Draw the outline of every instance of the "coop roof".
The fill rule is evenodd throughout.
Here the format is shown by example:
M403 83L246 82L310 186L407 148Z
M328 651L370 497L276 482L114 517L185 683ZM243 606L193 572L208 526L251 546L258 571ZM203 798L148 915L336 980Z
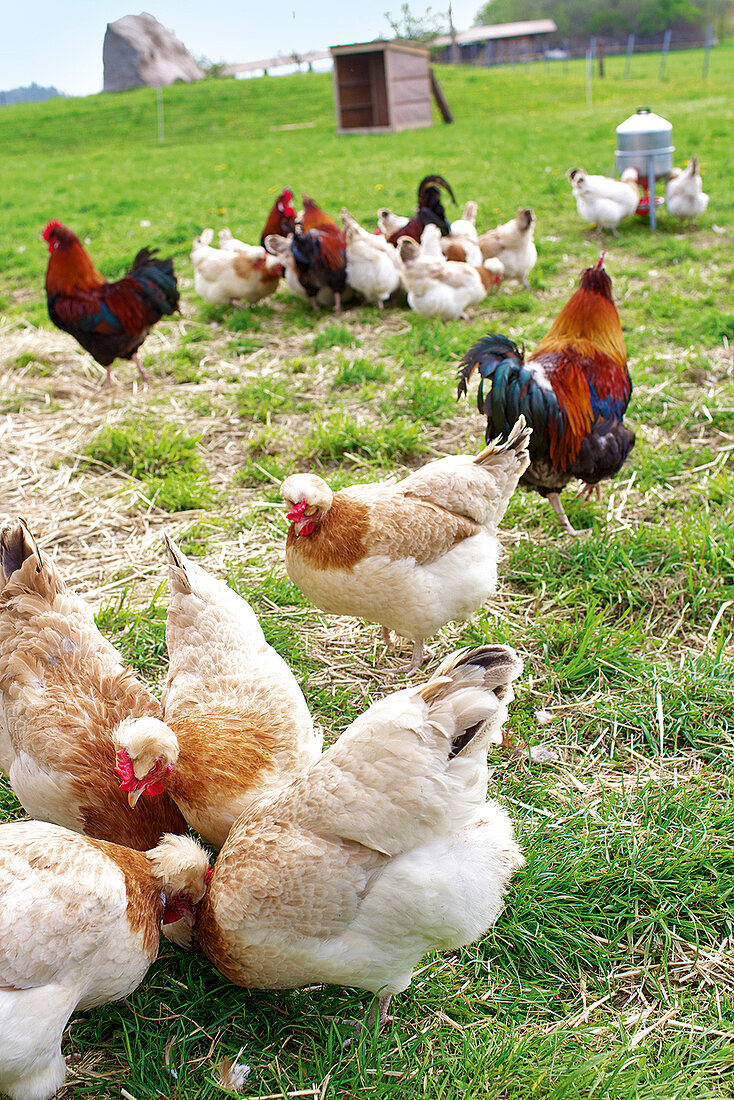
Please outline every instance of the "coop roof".
M468 30L456 33L455 40L458 45L467 45L499 39L554 33L557 29L555 22L550 19L535 20L473 27ZM450 46L453 40L451 35L441 35L432 40L432 46L437 47Z

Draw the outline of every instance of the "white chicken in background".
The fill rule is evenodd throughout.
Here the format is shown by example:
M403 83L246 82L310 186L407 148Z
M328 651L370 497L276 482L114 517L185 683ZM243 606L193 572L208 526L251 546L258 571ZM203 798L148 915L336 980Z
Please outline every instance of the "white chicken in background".
M478 241L485 267L498 277L497 281L503 278L521 281L525 289L529 289L528 275L537 261L537 250L534 240L534 229L536 218L532 208L519 208L517 214L514 218L479 236Z
M521 415L505 442L494 440L478 456L460 455L432 461L397 483L354 485L334 493L322 478L308 473L290 475L281 485L281 495L289 506L285 564L290 579L316 606L329 613L358 616L382 625L384 642L388 645L390 629L414 641L413 661L401 671L414 672L423 660L423 641L448 622L468 618L496 589L498 546L496 531L519 479L529 463L528 446L530 431Z
M231 239L227 247L215 248L211 246L214 231L207 227L194 241L190 259L194 268L194 288L201 298L213 305L233 305L239 308L244 308L243 302L253 304L271 295L276 291L282 273L282 264L259 245L249 246Z
M702 179L698 169L698 158L692 155L685 169L673 168L666 184L665 193L666 209L670 215L682 219L688 219L690 230L695 228L695 218L701 215L706 211L709 200L709 195L702 191Z
M638 174L635 168L626 168L619 180L599 175L588 175L583 168L568 170L567 175L571 183L580 217L591 225L596 225L596 236L601 237L602 229L611 229L614 236L618 236L617 225L625 218L634 214L639 204L641 192L638 183Z
M395 214L387 208L380 208L377 213L377 217L379 232L387 238L406 226L410 220L408 217L400 216Z
M192 914L204 895L209 873L209 855L190 837L165 835L154 849L143 853L84 837L46 822L26 821L0 825L0 1090L14 1100L47 1100L63 1085L67 1066L61 1051L62 1035L73 1010L91 1008L126 997L137 988L158 953L161 922L178 921L184 913Z
M433 260L445 263L446 259L441 244L442 239L439 227L434 224L429 223L423 229L420 241L420 253L421 257L427 260Z
M464 319L466 309L481 302L487 294L488 287L478 269L468 264L442 259L427 258L423 251L423 237L420 245L408 237L401 237L398 243L398 251L403 264L403 282L408 292L408 303L411 309L423 317L450 320ZM430 227L426 225L423 236Z
M265 639L259 623L248 603L228 586L192 562L166 536L171 594L166 627L170 669L162 697L164 724L159 727L158 736L141 737L124 724L113 735L124 788L134 804L144 792L151 759L171 766L161 786L177 805L190 825L208 842L220 848L232 824L254 797L283 785L320 755L323 737L316 732L302 692L286 663Z
M346 208L342 208L341 215L346 241L347 283L369 302L374 303L382 310L385 302L401 285L401 263L396 249L381 235L370 233L361 226Z
M235 824L217 860L208 892L196 918L195 936L206 955L229 980L244 987L277 989L324 983L361 987L379 995L368 1022L385 1023L391 996L407 988L418 961L430 950L451 950L479 939L498 918L511 875L524 864L508 815L498 803L487 800L487 745L501 742L501 729L522 663L508 646L489 646L453 653L421 687L397 692L372 705L310 769L276 795L258 800Z
M439 238L440 246L447 259L467 263L477 267L482 265L483 259L478 243L478 235L475 223L477 211L477 203L473 201L468 201L465 206L462 218L451 222L450 234Z
M219 249L234 251L242 251L247 252L251 247L233 236L229 228L225 227L220 230L218 234L218 239Z

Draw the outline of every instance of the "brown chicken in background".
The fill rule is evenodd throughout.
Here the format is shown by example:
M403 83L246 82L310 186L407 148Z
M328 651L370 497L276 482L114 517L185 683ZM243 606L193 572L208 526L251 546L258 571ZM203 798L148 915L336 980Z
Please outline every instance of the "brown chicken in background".
M157 250L141 249L124 277L116 282L107 282L98 270L74 233L57 221L49 221L42 234L48 245L49 255L45 281L49 316L53 323L74 337L106 371L105 386L111 386L111 364L117 357L135 361L141 380L147 377L136 353L156 322L178 309L179 297L172 259L156 259Z

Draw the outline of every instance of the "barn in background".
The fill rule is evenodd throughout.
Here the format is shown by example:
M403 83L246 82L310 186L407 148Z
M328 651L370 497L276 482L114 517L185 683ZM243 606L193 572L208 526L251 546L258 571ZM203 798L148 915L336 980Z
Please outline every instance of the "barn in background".
M528 21L475 27L450 35L439 35L431 42L433 61L448 63L463 63L481 65L530 61L544 56L548 46L548 38L558 31L555 22L550 19Z

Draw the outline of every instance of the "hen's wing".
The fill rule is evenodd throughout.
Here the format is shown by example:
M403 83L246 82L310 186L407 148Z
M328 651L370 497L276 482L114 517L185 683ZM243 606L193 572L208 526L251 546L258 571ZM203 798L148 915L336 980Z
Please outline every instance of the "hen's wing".
M83 988L85 979L84 969L105 940L113 942L122 922L126 922L128 902L123 873L90 841L46 822L17 822L0 827L0 988L28 989L68 978Z
M451 513L466 517L483 526L499 523L520 476L529 464L528 444L532 433L521 413L505 439L499 438L490 443L478 456L456 456L437 460L422 467L401 481L398 486L406 495L431 502Z
M320 835L334 835L391 856L422 843L437 833L451 832L466 825L486 799L487 743L501 741L501 727L513 694L511 684L523 668L515 652L507 646L488 646L457 652L446 660L423 687L397 692L372 705L308 771L271 799L267 811L280 821L293 822ZM261 803L255 803L252 812L258 814Z

